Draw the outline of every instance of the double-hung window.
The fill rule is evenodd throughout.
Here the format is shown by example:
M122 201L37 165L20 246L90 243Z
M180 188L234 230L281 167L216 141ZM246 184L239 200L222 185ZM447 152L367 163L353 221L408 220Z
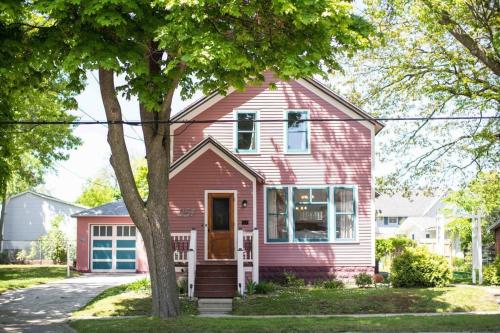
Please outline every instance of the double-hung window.
M335 211L335 240L352 240L356 238L355 231L355 220L356 216L355 201L355 193L353 187L335 187L334 191Z
M286 125L286 152L291 153L305 153L309 152L310 147L309 136L309 128L308 115L308 111L298 110L294 110L292 111L287 111L286 114L287 118Z
M288 235L288 188L267 188L267 242L288 242L289 238Z
M327 188L293 188L293 201L294 207L293 211L294 231L294 241L299 242L309 242L328 241L328 213L329 189Z
M241 153L250 153L257 152L258 148L258 134L257 113L254 111L237 111L236 114L237 119L236 126L236 143L235 148L236 152Z

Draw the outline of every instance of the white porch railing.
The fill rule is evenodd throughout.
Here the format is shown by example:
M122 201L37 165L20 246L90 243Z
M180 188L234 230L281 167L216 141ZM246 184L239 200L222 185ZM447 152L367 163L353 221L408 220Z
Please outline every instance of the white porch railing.
M179 263L188 263L188 255L190 239L190 233L188 232L186 233L171 233L172 245L174 260L174 262Z
M259 279L259 263L258 244L259 240L258 229L256 228L252 231L244 231L239 228L237 235L237 267L238 287L238 291L243 295L246 290L245 267L245 263L252 262L252 280L257 283Z

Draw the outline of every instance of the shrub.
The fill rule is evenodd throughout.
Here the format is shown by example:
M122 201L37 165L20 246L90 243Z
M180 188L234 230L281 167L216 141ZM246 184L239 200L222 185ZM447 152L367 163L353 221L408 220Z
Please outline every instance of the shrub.
M431 253L424 247L419 247L415 248L408 248L404 250L402 254L394 258L391 270L391 282L394 287L436 287L445 286L450 283L452 276L451 270L445 257Z
M24 249L16 253L16 259L18 263L25 263L25 262L28 258L28 253Z
M257 283L251 280L248 280L246 284L246 293L249 295L251 295L255 294L256 290Z
M344 285L343 281L335 279L331 279L323 282L323 288L328 289L340 289L344 288Z
M366 273L361 273L355 276L355 282L358 287L363 288L364 288L371 285L373 283L371 275L370 275Z
M288 287L303 287L305 286L305 282L304 279L302 279L298 278L295 274L287 272L284 272L284 285Z
M186 278L181 278L177 280L177 289L178 287L179 294L188 294L188 288L189 290L188 282Z
M373 281L375 284L379 283L383 283L384 281L385 280L383 275L379 274L374 274L373 277Z
M484 267L483 274L483 281L485 284L494 285L500 285L500 256L497 256L497 257L493 263Z
M255 287L255 293L258 294L267 294L275 292L277 289L277 285L275 284L276 283L263 281L263 282L258 283Z

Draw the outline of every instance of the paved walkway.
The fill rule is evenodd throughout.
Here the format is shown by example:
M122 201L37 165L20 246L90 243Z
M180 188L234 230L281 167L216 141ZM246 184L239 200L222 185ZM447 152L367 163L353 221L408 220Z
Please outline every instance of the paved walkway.
M34 287L6 292L0 295L0 332L58 332L74 332L63 322L68 319L72 312L84 306L87 302L105 289L118 285L132 282L145 276L138 274L85 274L78 277L56 281Z

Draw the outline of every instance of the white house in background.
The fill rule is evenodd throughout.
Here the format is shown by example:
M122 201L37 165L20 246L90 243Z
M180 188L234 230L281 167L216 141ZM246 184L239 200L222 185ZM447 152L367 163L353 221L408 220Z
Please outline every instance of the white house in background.
M376 238L386 238L398 235L404 235L409 238L414 240L419 244L427 246L431 251L448 257L463 256L458 239L450 239L444 227L452 220L445 217L443 211L448 205L443 201L444 195L430 196L426 196L421 194L408 197L403 197L400 193L392 196L386 195L380 195L375 199L376 215Z
M69 239L76 239L76 219L70 216L80 211L85 207L71 203L43 194L31 191L27 191L13 196L7 199L2 233L3 239L0 245L0 251L9 250L28 249L31 242L46 234L51 226L51 221L58 216L62 216L62 221L60 227Z

